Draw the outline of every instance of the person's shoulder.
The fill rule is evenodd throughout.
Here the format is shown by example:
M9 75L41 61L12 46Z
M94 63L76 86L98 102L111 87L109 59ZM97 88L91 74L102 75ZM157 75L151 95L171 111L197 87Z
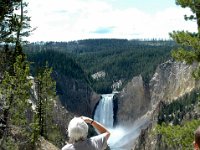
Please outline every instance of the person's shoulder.
M107 141L106 134L104 133L96 136L94 136L90 138L92 144L94 144L97 149L105 149L107 146Z
M106 133L102 133L102 134L97 135L90 138L91 139L101 139L106 137Z
M72 144L68 144L64 146L61 150L74 150L73 145Z
M100 141L104 143L107 141L106 136L106 134L104 133L102 134L100 134L96 136L91 137L89 140L93 142L99 142Z

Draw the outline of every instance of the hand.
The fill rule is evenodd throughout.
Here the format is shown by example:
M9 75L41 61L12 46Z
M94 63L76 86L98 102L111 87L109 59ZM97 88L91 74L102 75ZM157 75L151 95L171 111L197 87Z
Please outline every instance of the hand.
M90 118L85 116L82 116L79 118L83 119L86 123L90 123L94 120Z

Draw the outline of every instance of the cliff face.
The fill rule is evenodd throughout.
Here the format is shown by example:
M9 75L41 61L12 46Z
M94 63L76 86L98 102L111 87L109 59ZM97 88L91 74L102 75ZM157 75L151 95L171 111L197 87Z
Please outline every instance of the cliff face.
M142 78L142 76L137 76L132 79L120 93L118 97L118 108L117 119L119 124L122 125L128 126L132 124L136 119L145 113L146 113L149 108L150 104L150 98L148 90L148 87L145 87Z
M151 111L150 121L149 122L149 126L145 129L143 129L136 143L135 149L156 149L156 143L159 137L153 137L149 134L157 122L157 117L160 106L164 102L171 102L184 95L185 94L190 92L196 88L199 87L199 83L191 76L192 72L196 66L195 64L189 66L183 63L170 61L166 61L168 62L162 64L158 66L154 75L147 86L144 86L141 76L135 77L127 85L120 94L119 98L118 107L118 111L117 116L119 124L124 124L129 126L133 124L134 120L140 117L145 114L149 111Z
M182 96L187 93L191 92L197 85L197 83L192 76L192 72L196 66L195 64L189 66L183 63L169 61L160 65L159 65L153 77L150 82L150 89L151 101L151 105L154 106L161 101L165 101L170 102Z
M57 94L58 94L62 104L67 110L77 115L81 115L92 116L92 112L95 106L95 105L100 98L97 94L93 92L86 82L87 81L72 79L60 74L54 73L54 79L56 80L57 88Z
M170 102L182 96L187 93L191 92L195 88L199 86L199 85L191 75L196 65L189 66L183 63L170 61L167 61L157 67L156 71L149 83L149 85L144 85L143 81L141 76L134 77L126 86L119 95L118 110L117 116L119 124L126 124L133 123L135 119L136 119L143 115L150 110L154 110L157 105L158 105L160 101Z

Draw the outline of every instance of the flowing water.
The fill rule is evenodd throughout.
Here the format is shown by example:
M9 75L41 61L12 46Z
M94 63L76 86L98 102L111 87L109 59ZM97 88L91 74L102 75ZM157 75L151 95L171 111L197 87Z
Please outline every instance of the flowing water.
M113 128L113 104L113 98L114 94L103 94L101 99L95 111L94 118L94 119L104 125L111 133L111 135L108 141L108 144L111 149L112 150L130 150L136 138L139 136L141 129L142 128L148 125L149 120L148 117L144 116L135 121L131 127L129 128L121 126L116 126L118 127Z
M95 111L94 120L98 121L99 122L105 126L105 127L109 128L113 128L113 98L114 94L105 94L100 97L102 97Z

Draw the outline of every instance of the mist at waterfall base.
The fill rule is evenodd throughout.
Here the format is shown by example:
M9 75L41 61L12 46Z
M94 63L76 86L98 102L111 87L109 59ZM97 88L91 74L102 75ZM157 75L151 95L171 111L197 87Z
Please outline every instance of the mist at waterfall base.
M114 94L103 94L101 99L95 111L94 118L94 119L102 124L110 131L111 135L108 141L108 144L111 149L112 150L130 150L134 143L135 139L139 136L141 129L142 128L146 126L147 126L149 121L147 117L142 117L134 122L132 126L129 128L121 126L116 126L118 127L113 128L113 121L114 123L113 116L113 98Z

